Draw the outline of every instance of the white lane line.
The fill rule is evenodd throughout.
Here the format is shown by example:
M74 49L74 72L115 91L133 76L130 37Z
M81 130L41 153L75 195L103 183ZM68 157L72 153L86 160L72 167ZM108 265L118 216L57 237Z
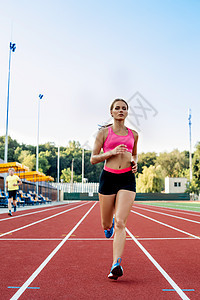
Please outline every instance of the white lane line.
M3 221L14 220L12 219L23 217L29 215L35 214L52 210L60 208L63 208L63 206L65 207L67 205L67 206L72 204L76 204L74 203L70 203L70 204L65 204L54 207L48 208L38 211L27 213L20 215L9 217L1 219L0 218L0 222Z
M200 217L200 214L196 214L192 213L190 213L194 211L189 211L189 209L187 213L187 210L182 210L174 208L173 209L171 208L166 207L168 208L166 208L158 206L153 205L149 206L151 205L141 205L143 206L155 209L156 208L166 211L168 211L172 213L186 214L187 215ZM135 205L134 204L133 208L137 207L137 208L141 206Z
M11 239L13 238L9 239L4 238L0 239L0 241L59 241L64 239L62 238L15 238Z
M182 230L167 224L159 221L155 219L149 217L139 213L131 210L131 212L141 216L157 223L167 227L174 230L182 233L188 235L197 239L200 239L200 237L192 234L188 232Z
M177 216L168 214L166 213L160 212L153 210L139 207L135 207L135 209L140 209L151 212L164 215L174 218L180 219L186 221L192 222L195 223L200 224L200 222L198 221L193 220L184 218L182 217Z
M187 296L174 281L167 273L157 262L151 255L138 241L128 229L126 227L126 231L132 239L143 252L149 259L163 276L168 282L175 290L183 300L189 300L189 298Z
M11 233L27 228L34 225L42 222L55 217L59 215L63 214L67 212L80 207L89 203L85 203L83 204L82 204L78 206L71 208L56 214L50 216L45 218L29 224L15 229L7 232L5 233L0 234L0 238Z
M157 241L162 240L194 240L197 238L191 237L181 237L177 238L137 238L137 240L145 240L143 241L148 240L159 240Z
M172 209L177 211L178 210L182 212L188 212L186 211L190 212L199 213L197 216L200 216L200 213L200 212L191 210L178 208L170 207L166 207L168 209L172 210ZM143 204L136 203L136 205L143 205L153 207L164 209L166 208L162 206L157 205ZM177 206L182 207L186 207L193 208L190 206L184 206L178 205ZM200 205L199 207L193 207L196 208L200 209Z
M80 220L67 235L62 241L50 254L43 262L35 271L27 280L21 287L12 297L10 300L17 300L23 293L26 289L34 280L48 263L58 251L64 244L78 227L87 216L96 204L98 202L95 202L92 206Z
M178 204L173 204L174 206L179 207L185 207L192 208L196 208L200 209L200 206L184 205Z
M1 238L0 241L59 241L64 239L62 238L6 238ZM146 241L150 241L171 240L196 240L196 238L190 237L182 237L180 238L135 238L138 240ZM104 238L69 238L68 241L107 241L105 242L113 241L113 238L108 239ZM126 239L127 241L132 240L131 238L127 237Z

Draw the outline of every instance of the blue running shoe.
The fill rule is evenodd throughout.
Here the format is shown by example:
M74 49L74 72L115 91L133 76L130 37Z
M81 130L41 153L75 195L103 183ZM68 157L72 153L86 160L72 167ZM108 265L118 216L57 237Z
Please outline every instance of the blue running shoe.
M11 210L9 210L8 215L12 216L12 214Z
M113 236L114 232L114 218L113 216L113 220L112 227L110 229L104 230L104 231L106 238L111 238Z
M121 265L120 264L122 260L123 259L119 258L117 259L117 263L112 266L110 273L108 276L109 279L113 279L116 280L123 275L123 269Z
M15 205L14 207L14 211L15 213L17 209Z

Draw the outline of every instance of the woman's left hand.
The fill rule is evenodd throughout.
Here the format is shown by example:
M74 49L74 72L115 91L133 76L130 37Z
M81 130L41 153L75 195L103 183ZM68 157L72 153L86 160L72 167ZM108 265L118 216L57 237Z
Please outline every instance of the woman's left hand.
M136 173L137 171L137 163L133 161L131 161L132 171L132 173Z

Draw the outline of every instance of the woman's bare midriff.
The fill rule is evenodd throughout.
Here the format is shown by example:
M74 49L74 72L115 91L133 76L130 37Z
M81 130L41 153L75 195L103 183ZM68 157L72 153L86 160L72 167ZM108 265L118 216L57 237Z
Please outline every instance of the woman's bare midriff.
M120 170L121 169L127 168L131 166L131 156L132 156L130 152L124 152L126 153L116 155L111 157L108 159L107 159L105 163L107 167L114 169Z

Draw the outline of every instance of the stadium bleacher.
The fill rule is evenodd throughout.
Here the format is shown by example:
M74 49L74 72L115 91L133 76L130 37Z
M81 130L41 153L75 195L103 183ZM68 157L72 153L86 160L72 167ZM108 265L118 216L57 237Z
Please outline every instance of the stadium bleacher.
M45 197L41 194L37 196L38 195L34 192L30 191L27 193L26 193L21 190L20 189L17 193L17 198L16 196L17 201L17 205L18 207L28 205L36 205L49 203L53 202L47 197ZM0 206L3 207L8 207L8 195L7 191L6 193L0 189Z

